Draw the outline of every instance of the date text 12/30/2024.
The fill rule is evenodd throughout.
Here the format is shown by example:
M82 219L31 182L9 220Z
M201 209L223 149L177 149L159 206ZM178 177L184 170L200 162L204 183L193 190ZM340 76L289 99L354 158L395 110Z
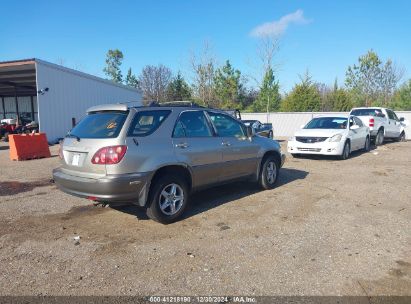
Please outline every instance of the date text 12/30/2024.
M230 303L257 303L256 298L252 297L244 296L234 296L230 297L226 296L172 296L151 296L146 299L151 303Z

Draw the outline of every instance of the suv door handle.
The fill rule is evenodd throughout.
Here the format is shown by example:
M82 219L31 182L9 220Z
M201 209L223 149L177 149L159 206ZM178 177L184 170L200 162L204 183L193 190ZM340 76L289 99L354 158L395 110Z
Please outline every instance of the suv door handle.
M184 149L190 146L186 143L179 143L174 146L177 148L179 148Z
M227 141L223 141L222 144L222 145L227 146L231 146L231 143Z

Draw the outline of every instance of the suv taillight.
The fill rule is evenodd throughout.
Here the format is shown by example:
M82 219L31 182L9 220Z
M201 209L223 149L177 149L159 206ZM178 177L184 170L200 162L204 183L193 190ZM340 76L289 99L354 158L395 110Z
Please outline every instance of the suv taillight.
M374 122L375 122L374 118L370 118L369 121L369 127L374 127Z
M127 148L127 146L123 145L120 145L116 146L110 146L102 148L97 151L93 157L91 161L94 164L116 164L120 162L124 156L126 152Z

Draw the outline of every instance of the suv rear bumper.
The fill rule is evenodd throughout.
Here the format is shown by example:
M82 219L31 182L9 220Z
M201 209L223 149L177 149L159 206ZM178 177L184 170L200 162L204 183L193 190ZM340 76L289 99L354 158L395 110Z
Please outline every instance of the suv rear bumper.
M98 179L81 177L68 174L58 168L53 170L53 177L56 184L59 189L69 194L98 201L107 202L130 203L135 203L140 205L144 205L151 176L151 172L142 173L115 175L109 175Z

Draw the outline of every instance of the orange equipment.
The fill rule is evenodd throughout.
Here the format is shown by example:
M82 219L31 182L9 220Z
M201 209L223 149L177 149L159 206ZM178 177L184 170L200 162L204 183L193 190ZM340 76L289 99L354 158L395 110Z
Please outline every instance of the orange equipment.
M35 133L31 134L15 134L9 135L10 153L10 160L24 160L40 158L44 158L51 157L51 155L46 135L45 133Z

